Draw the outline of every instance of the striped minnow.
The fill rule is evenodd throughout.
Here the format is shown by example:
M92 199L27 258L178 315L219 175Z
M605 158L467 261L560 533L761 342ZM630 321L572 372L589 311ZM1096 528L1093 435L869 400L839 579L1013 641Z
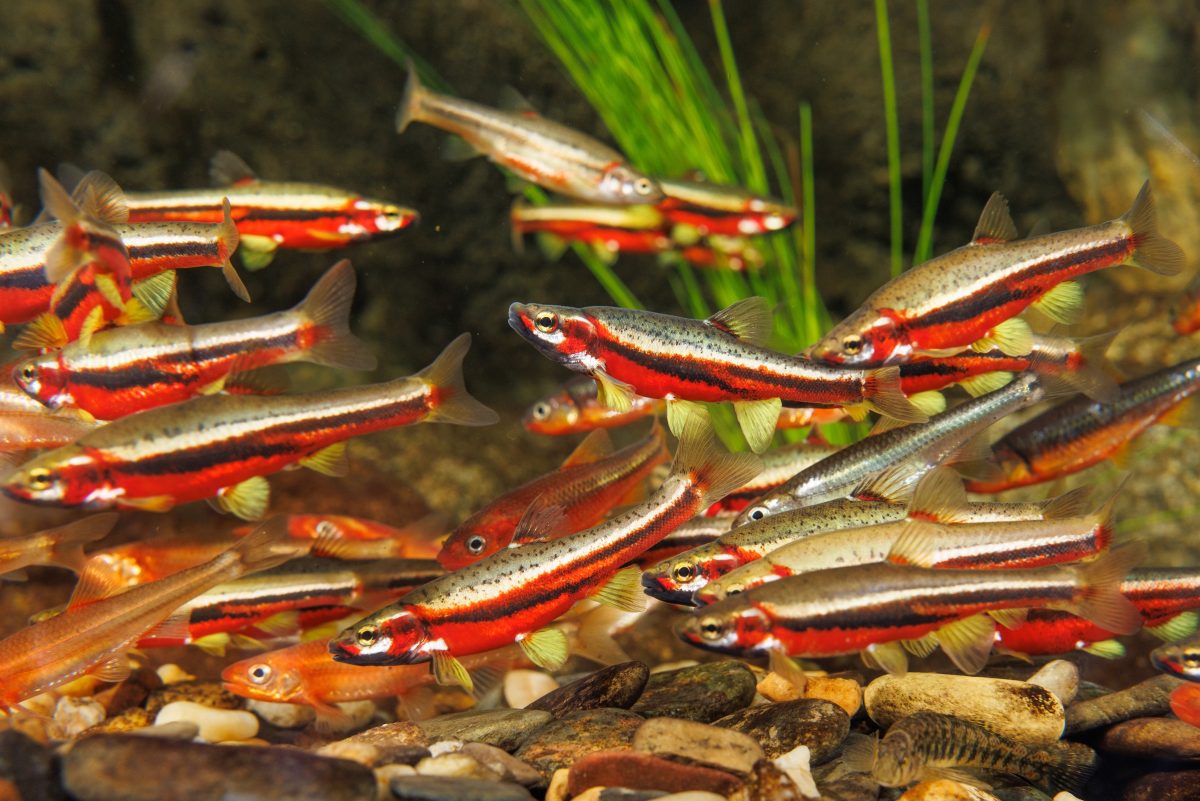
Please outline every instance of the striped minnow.
M890 672L904 671L907 660L898 643L915 640L914 650L933 640L964 673L977 673L985 665L993 645L996 621L984 613L1001 614L1037 607L1066 609L1119 633L1132 633L1142 625L1138 610L1120 594L1120 582L1145 553L1139 542L1112 548L1092 562L1005 570L938 569L879 563L827 569L782 579L702 608L680 622L677 631L684 640L704 649L747 656L781 654L814 658L864 652L871 663Z
M657 181L633 169L621 154L593 138L531 111L511 112L495 109L473 102L435 93L423 86L415 70L410 63L408 80L396 119L397 132L403 132L411 122L422 122L456 134L481 154L523 179L559 193L584 200L616 204L638 204L653 203L663 196Z
M164 511L180 503L209 498L219 508L250 520L263 515L269 499L269 488L263 476L297 463L330 475L344 475L347 469L343 443L350 437L422 421L484 426L495 422L498 416L466 393L460 365L471 341L466 333L450 344L433 364L415 375L384 383L287 396L207 396L130 415L87 434L75 443L39 456L7 476L1 489L13 499L43 505L92 508L120 507Z
M232 220L241 236L243 259L249 269L265 268L278 248L322 250L393 236L416 221L420 216L414 210L333 187L319 184L260 180L240 158L228 151L220 151L213 158L209 169L217 188L125 192L130 223L169 222L220 223L223 218L222 203L228 198Z
M311 555L353 560L376 559L434 559L439 549L439 542L447 531L448 521L444 515L434 512L402 525L394 526L368 519L343 515L311 514L287 514L288 532L294 538L313 541ZM248 525L233 530L234 536L243 536L253 530Z
M743 509L760 496L782 485L797 473L837 452L841 447L819 442L800 442L768 450L761 455L763 469L752 481L732 491L713 507L712 511L722 510L735 511Z
M703 321L617 307L572 307L514 303L509 308L509 325L551 360L578 372L591 374L599 383L601 400L618 409L628 408L633 394L676 401L733 402L741 427L753 450L762 452L773 436L781 402L809 406L846 406L869 408L907 423L928 419L900 392L898 367L864 370L833 367L782 354L763 346L771 331L770 312L763 298L753 297L738 302Z
M1031 331L1027 323L1015 316L1032 304L1058 322L1074 323L1082 310L1083 296L1078 284L1069 280L1106 267L1132 262L1160 275L1174 275L1180 271L1184 257L1178 246L1158 233L1154 201L1147 181L1126 215L1106 223L1017 241L1005 199L997 193L987 202L971 243L900 274L866 299L862 306L830 331L808 351L813 358L833 363L865 366L907 361L918 353L997 345L1012 356L1029 353Z
M88 343L74 343L56 352L35 356L17 365L12 377L28 394L55 409L64 405L77 407L102 420L112 420L134 412L174 403L222 389L230 375L274 364L302 361L350 369L373 369L376 360L349 329L349 314L355 287L355 274L347 260L332 267L299 305L290 310L242 320L191 326L149 323L106 330L93 335Z
M615 507L629 501L644 498L644 485L651 471L669 458L664 430L656 423L646 437L614 453L607 432L598 430L589 435L559 468L503 494L469 517L449 534L437 558L445 568L455 570L482 559L513 543L520 545L526 541L517 536L518 524L531 509L555 507L562 513L550 536L556 537L574 533L599 523Z
M1024 374L1002 388L965 402L933 417L927 422L881 432L846 447L830 457L803 471L744 510L734 526L765 518L783 511L868 490L871 482L885 476L892 492L900 493L917 482L925 473L952 458L961 457L974 437L995 422L1014 412L1040 402L1047 394L1036 375Z
M1133 603L1142 616L1144 630L1165 641L1170 642L1195 634L1200 606L1200 571L1195 568L1135 568L1121 584L1121 593ZM1079 650L1109 658L1124 656L1124 647L1113 639L1116 634L1080 617L1059 610L1031 609L1024 621L1012 628L997 629L996 644L997 650L1026 656L1058 654ZM1164 646L1160 653L1166 653L1172 646Z
M1082 745L1049 747L1031 746L994 732L976 723L936 712L918 711L893 724L881 740L856 733L847 744L844 759L849 770L868 773L885 787L900 787L935 778L950 778L978 786L982 782L963 771L984 770L1021 777L1050 796L1062 791L1079 792L1097 768L1097 757L1093 750Z
M13 382L11 377L14 365L0 366L0 454L15 451L55 448L72 442L98 425L89 415L72 409L50 410L24 392Z
M1200 388L1200 359L1192 359L1120 385L1117 400L1106 404L1083 396L1069 400L1034 417L1001 437L991 448L1000 467L996 476L968 481L968 490L975 492L997 492L1016 487L1037 484L1077 472L1113 457L1153 425L1174 422L1188 410L1185 404Z
M734 237L766 233L781 230L792 224L798 216L797 209L772 198L756 195L740 187L719 185L701 181L659 179L664 197L657 205L657 209L673 229L683 228L687 231L673 230L672 235L676 238L717 235Z
M171 613L189 599L222 582L255 571L271 567L307 551L307 544L288 540L278 524L271 522L204 564L189 568L168 578L108 596L16 632L0 642L0 709L19 709L22 701L89 672L106 681L119 681L130 674L125 649L157 625L158 634L181 630L186 620Z
M658 563L681 553L711 542L729 531L735 513L722 511L712 515L707 514L700 515L682 524L656 545L648 549L638 558L637 563L645 570Z
M1077 493L1067 495L1061 500L1042 502L965 502L965 498L946 503L945 481L936 479L949 475L934 471L908 505L891 501L837 499L791 510L734 528L713 542L683 553L648 570L642 579L648 593L657 598L677 603L687 603L709 583L737 569L749 566L776 550L805 539L830 533L896 523L910 519L959 523L983 523L1040 519L1078 509Z
M685 425L671 474L649 499L592 528L562 538L505 549L481 561L416 589L401 601L359 621L332 640L329 646L336 660L365 665L397 664L430 661L439 682L470 686L471 679L455 657L519 642L536 665L557 669L568 656L565 636L545 627L586 596L619 608L638 609L645 603L636 581L640 572L636 566L624 567L732 488L748 481L760 467L757 458L748 454L726 454L719 450L707 425L694 418Z

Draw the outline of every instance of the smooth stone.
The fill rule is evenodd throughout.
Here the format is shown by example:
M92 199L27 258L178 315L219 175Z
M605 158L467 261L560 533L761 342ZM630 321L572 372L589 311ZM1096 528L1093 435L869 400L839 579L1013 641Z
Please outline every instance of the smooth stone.
M488 768L472 757L459 752L427 757L421 760L414 766L418 775L465 778L486 781L498 781L502 778L499 773Z
M150 692L144 706L151 715L156 715L161 708L169 703L177 701L187 701L218 709L243 709L243 699L224 689L220 682L189 681L161 687Z
M315 720L315 711L313 707L300 704L280 703L249 699L246 702L246 708L264 721L278 728L285 729L302 728Z
M108 716L114 716L128 709L139 707L146 701L151 692L162 687L164 682L157 672L145 667L138 667L127 678L96 693L93 698L105 707Z
M863 699L863 688L858 682L847 678L820 676L809 676L802 697L807 698L826 700L842 708L850 717L854 717L862 707Z
M429 738L418 725L404 721L377 726L344 739L325 744L318 749L318 753L325 756L349 759L371 767L394 763L413 764L430 754L428 748Z
M886 729L895 722L916 712L928 711L952 715L972 722L1021 742L1045 746L1058 741L1062 736L1065 719L1064 707L1055 695L1044 687L1013 680L951 674L911 672L903 676L884 675L871 682L865 690L864 701L867 713L879 726Z
M0 779L9 784L17 793L16 798L28 801L63 801L66 797L58 777L58 769L50 749L18 731L10 730L0 730Z
M803 801L810 798L814 801L821 796L815 795L805 795L786 773L769 760L760 760L746 779L745 786L740 796L746 801Z
M1054 796L1053 801L1082 801L1084 800L1067 791L1062 791Z
M523 787L512 783L432 776L401 776L392 777L389 784L393 797L405 801L533 801L533 796Z
M1170 710L1169 698L1172 691L1187 682L1165 674L1160 674L1123 690L1088 700L1076 702L1066 710L1066 734L1070 735L1134 718L1166 715Z
M200 732L199 726L191 721L178 720L157 725L149 725L130 733L140 736L157 737L189 741L196 739Z
M514 708L525 708L534 701L558 688L559 684L553 677L543 671L523 669L516 669L506 672L503 681L503 697L508 706Z
M756 691L767 700L774 702L797 700L804 697L804 693L791 682L775 672L769 672L756 684Z
M111 717L89 730L86 734L103 733L117 733L137 731L153 725L153 717L143 707L131 707L116 715Z
M508 709L497 709L484 711L470 711L445 715L417 724L431 741L453 739L486 743L510 752L514 751L530 733L551 721L553 717L550 713L540 710Z
M922 782L906 790L897 801L999 801L995 795L979 788L966 785L956 781L944 779Z
M629 747L637 730L645 719L630 711L615 709L594 709L572 713L548 723L529 734L514 755L539 771L545 780L549 780L556 770L570 766L586 755L598 751L625 748Z
M815 699L801 699L747 708L715 721L714 726L732 729L749 735L757 741L769 759L774 759L801 745L809 746L812 764L819 764L833 756L849 732L850 719L843 709L827 701Z
M571 801L654 801L658 799L680 799L696 801L726 801L725 797L701 791L687 791L683 793L668 794L659 790L636 789L621 787L593 787L574 797Z
M103 734L80 739L62 759L62 785L77 801L217 801L236 798L240 801L360 801L374 798L376 787L374 775L369 769L345 760L328 759L294 749L268 747L220 746L195 742L122 734Z
M629 750L608 750L591 753L581 758L570 767L567 788L568 796L575 796L592 787L624 787L632 789L662 790L671 793L693 790L703 790L727 796L741 785L741 780L731 773L702 766L685 764L644 752Z
M1029 678L1028 682L1045 688L1054 694L1064 706L1069 705L1075 698L1079 691L1080 683L1079 669L1075 663L1059 659L1047 663Z
M636 750L743 775L749 773L755 763L765 757L763 750L753 738L738 731L675 718L652 718L641 725L633 737L632 747Z
M49 730L54 739L65 740L73 738L82 732L103 722L107 716L105 706L91 698L76 698L63 695L56 704L53 715L53 723Z
M483 765L496 772L504 780L527 786L536 786L542 782L542 775L529 764L494 746L475 742L462 745L461 752L473 758Z
M198 738L213 743L250 739L258 733L259 725L258 718L251 713L243 710L218 709L188 701L175 701L162 706L155 718L155 725L161 725L178 721L193 722L199 729Z
M804 795L817 798L820 794L811 771L811 750L806 746L801 745L778 757L773 760L774 765L785 773Z
M747 707L754 699L756 682L753 672L742 663L733 660L702 664L662 673L652 673L641 696L630 709L646 717L676 717L708 723Z
M1121 796L1122 801L1194 801L1200 797L1200 770L1187 770L1150 773L1135 779L1126 785Z
M610 666L557 689L530 703L526 708L546 711L557 717L573 711L606 707L628 709L637 701L646 686L650 674L647 665L635 661Z
M1166 718L1138 718L1116 724L1103 733L1097 747L1104 752L1143 759L1157 759L1175 761L1200 761L1200 729L1178 719Z

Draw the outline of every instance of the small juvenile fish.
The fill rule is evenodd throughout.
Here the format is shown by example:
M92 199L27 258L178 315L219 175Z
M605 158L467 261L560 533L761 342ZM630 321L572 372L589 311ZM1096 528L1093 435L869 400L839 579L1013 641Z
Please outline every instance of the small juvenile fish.
M64 567L76 573L82 573L87 561L82 546L105 537L117 522L118 515L111 513L92 516L26 536L0 538L0 574L12 573L34 565L50 565Z
M679 554L709 543L728 532L735 515L733 512L719 512L714 515L704 514L684 523L656 545L645 551L636 562L644 570Z
M656 206L671 227L687 227L689 237L713 235L735 237L755 235L782 230L794 223L799 213L796 208L773 198L756 195L740 187L719 185L701 181L659 179L664 197Z
M162 222L221 223L223 219L223 202L229 200L231 218L241 236L243 258L249 269L260 269L270 263L277 249L325 250L394 236L418 220L420 215L414 210L333 187L318 184L261 180L236 154L222 150L212 158L210 173L217 188L126 192L125 197L131 223Z
M349 331L349 317L356 277L349 261L341 261L327 272L300 304L290 310L243 320L190 326L150 323L107 330L93 335L88 343L75 342L59 351L29 358L15 367L14 380L24 391L54 410L65 405L79 408L102 420L113 420L132 413L219 391L234 372L243 372L274 364L302 361L350 369L373 369L376 363L366 346Z
M995 621L986 614L1038 607L1065 609L1119 633L1132 633L1142 626L1139 612L1120 592L1120 584L1134 564L1144 555L1144 547L1116 546L1092 562L1006 570L932 569L881 563L822 570L782 579L704 607L680 622L676 630L685 641L704 649L743 656L781 654L813 658L865 652L872 662L890 672L903 672L907 663L898 641L935 641L962 672L976 674L987 662L995 636Z
M202 534L190 534L166 536L134 541L104 548L89 555L80 576L79 585L99 588L88 595L92 598L106 597L119 590L154 582L208 561L237 542L229 536L215 536L207 531ZM256 527L246 529L245 535L255 532Z
M1079 792L1098 766L1095 752L1083 746L1051 748L1032 747L991 731L975 723L939 713L922 711L914 713L894 723L881 740L859 734L848 744L844 758L850 770L868 772L885 787L903 787L933 777L964 779L970 784L978 785L979 781L963 774L962 770L981 769L1018 776L1049 795L1054 795L1060 791Z
M588 373L599 382L601 400L619 410L629 408L634 395L680 401L733 402L743 433L755 452L764 451L774 433L782 402L808 406L852 406L871 409L904 422L924 421L928 417L900 393L898 367L859 370L831 367L775 352L763 346L771 331L770 312L763 298L747 298L702 321L618 307L573 307L512 303L508 318L510 327L551 360L577 372Z
M812 358L831 363L867 366L907 361L918 354L972 346L987 349L994 345L1013 356L1029 354L1031 328L1015 316L1032 304L1059 323L1074 323L1082 309L1082 290L1072 279L1103 268L1131 262L1160 275L1175 275L1181 268L1184 256L1177 245L1159 234L1149 181L1142 188L1127 215L1098 225L1015 241L1017 233L1002 195L994 194L985 207L971 243L900 274L867 298L860 308L828 332L809 351Z
M444 515L435 512L398 527L367 519L343 515L295 514L286 516L289 535L293 538L312 541L311 556L352 560L379 559L434 559L440 549L440 541L447 530L448 522ZM234 536L243 536L253 530L247 526L234 529Z
M410 64L408 81L396 120L397 132L403 132L411 122L423 122L459 136L482 155L525 180L556 192L583 200L614 204L635 204L654 203L662 197L662 191L656 181L632 168L621 154L591 137L543 117L535 112L506 112L469 101L435 93L422 85L415 69Z
M1046 391L1035 375L1025 374L1003 387L936 415L927 422L881 432L848 446L826 459L802 471L775 490L765 495L741 513L735 527L795 508L854 493L860 498L880 490L871 483L887 485L885 492L900 495L930 470L957 457L961 458L974 437L998 420L1044 399Z
M1189 401L1200 388L1200 359L1192 359L1120 385L1118 398L1112 403L1102 403L1083 396L1068 400L1034 417L1001 437L991 448L999 467L997 477L971 479L966 486L972 492L991 493L1040 483L1078 472L1102 461L1120 457L1135 439L1155 424L1176 424L1186 417Z
M685 246L679 249L680 256L692 266L699 269L722 270L741 272L761 269L764 265L766 257L762 248L745 237L733 237L714 234L706 237L703 243ZM681 230L677 225L675 232Z
M97 427L97 423L84 413L72 409L50 410L18 388L11 378L14 365L0 366L0 454L10 452L54 448L70 443Z
M520 545L526 541L517 536L518 525L532 506L555 507L562 512L561 520L553 528L554 537L575 533L598 523L613 509L631 496L644 496L644 483L653 469L669 458L664 431L656 423L648 436L614 453L606 431L596 431L589 435L558 469L530 481L500 496L475 513L451 532L437 557L445 569L455 570L480 560L514 543Z
M694 419L686 423L671 474L648 500L592 528L568 536L505 549L481 561L422 586L396 604L386 607L343 631L329 645L336 660L363 665L386 665L430 661L439 683L457 683L469 688L472 680L456 658L518 642L535 664L555 670L566 660L568 647L564 634L545 627L587 596L620 609L637 610L645 603L637 584L638 568L626 566L725 493L750 479L759 468L758 459L748 454L725 454L717 449L708 426Z
M263 477L297 463L333 476L347 473L344 440L376 431L422 422L482 425L494 423L498 416L467 394L460 369L471 338L465 333L449 345L433 364L415 375L383 383L286 396L207 396L130 415L91 432L72 444L39 456L7 476L0 489L15 500L42 505L99 509L113 506L163 512L179 504L214 497L214 506L249 520L265 515L270 488Z
M244 574L274 566L305 551L303 544L284 542L285 536L277 524L269 523L209 561L159 581L97 600L23 629L0 641L0 710L20 710L22 701L91 672L103 681L119 681L130 674L125 650L156 625L160 634L179 630L187 619L172 616L172 612L189 599L211 587Z

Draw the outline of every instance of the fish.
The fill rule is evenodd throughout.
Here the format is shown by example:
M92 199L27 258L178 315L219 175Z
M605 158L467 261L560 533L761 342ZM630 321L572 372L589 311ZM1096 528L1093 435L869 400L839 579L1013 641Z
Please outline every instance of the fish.
M311 555L318 557L328 557L352 560L375 559L434 559L440 549L440 542L447 529L448 522L444 515L435 512L398 527L363 518L343 515L309 514L286 515L289 535L297 539L312 541ZM233 530L234 536L244 536L254 530L247 525Z
M688 239L698 236L712 236L742 237L784 230L794 223L799 213L796 208L773 198L757 195L739 187L714 184L704 181L658 179L664 195L656 207L672 228L686 226ZM673 236L681 238L680 232L673 232Z
M731 489L748 481L761 466L752 454L726 454L717 449L709 426L694 418L686 423L671 473L656 492L645 501L592 528L560 538L505 549L481 561L422 586L397 603L380 610L344 630L328 644L335 660L361 665L390 665L429 661L439 684L457 683L470 689L472 680L457 658L518 642L535 664L551 670L561 666L568 655L566 636L545 627L587 596L616 608L636 611L645 604L637 585L638 568L626 566ZM535 518L529 528L539 527Z
M778 353L763 346L771 331L771 317L765 298L753 297L738 302L702 321L638 310L610 307L569 307L514 302L509 308L508 324L547 358L577 372L588 373L598 382L601 401L619 410L628 409L633 395L679 401L732 402L744 435L754 452L763 452L772 437L783 401L806 406L850 406L873 410L904 422L919 422L928 418L899 391L899 369L857 370L831 367ZM686 408L668 404L669 422L674 408Z
M1171 324L1176 333L1182 336L1188 336L1200 330L1200 278L1196 278L1187 286L1171 309Z
M1081 746L1038 747L1021 743L970 721L935 712L919 711L902 718L891 726L882 739L857 734L847 744L844 758L850 771L868 773L884 787L903 787L920 781L941 778L953 779L972 786L987 785L964 771L985 770L1018 776L1049 795L1054 795L1061 791L1080 792L1096 769L1098 761L1094 750Z
M510 112L433 92L422 84L415 68L410 63L407 82L396 118L396 131L402 134L412 122L422 122L458 135L480 154L522 179L557 193L582 200L613 204L653 204L663 196L658 181L632 167L623 155L592 137L546 118L528 108Z
M653 567L642 578L647 594L674 603L711 602L722 589L709 589L714 582L722 581L722 588L735 587L740 583L757 584L782 577L790 571L792 548L800 558L826 567L883 560L909 520L978 524L1013 521L1035 521L1079 513L1087 490L1075 491L1048 501L1034 502L967 501L960 479L944 467L929 472L917 485L910 502L837 499L792 510L735 528L708 545L703 545ZM781 557L779 574L774 574L774 555ZM820 538L820 544L800 546L801 541Z
M286 396L213 395L129 415L84 435L75 443L38 456L1 480L0 489L12 499L40 505L97 509L116 507L160 512L191 501L212 498L213 506L247 520L262 518L269 501L269 486L263 476L297 463L328 475L344 475L347 471L344 441L367 433L420 422L440 422L464 425L494 424L498 416L466 393L460 366L471 341L465 333L449 345L432 365L412 376L383 383Z
M22 711L21 702L90 672L102 681L120 681L131 672L124 651L155 626L160 634L177 631L185 619L171 614L184 602L211 587L244 574L265 569L302 554L307 547L302 543L287 542L277 523L269 522L253 535L245 538L209 561L164 579L106 597L20 630L0 641L0 673L5 677L0 687L0 710ZM89 587L81 582L73 598L81 601L88 596Z
M960 479L946 468L938 468L921 481L903 519L862 527L833 530L788 542L760 557L714 578L693 591L692 600L697 605L705 605L785 577L821 569L887 561L929 567L995 568L1040 566L1096 554L1111 542L1111 502L1089 517L1082 517L1088 489L1076 490L1053 499L1039 503L967 502Z
M1017 315L1032 305L1057 322L1072 324L1082 311L1083 296L1080 286L1071 279L1111 266L1133 263L1162 276L1178 274L1185 258L1177 245L1158 232L1153 194L1146 182L1126 215L1106 223L1016 241L1016 231L1003 196L995 193L986 204L970 244L905 271L869 296L859 309L838 324L808 350L810 358L829 363L867 367L906 361L919 354L974 346L985 350L997 346L1012 356L1029 354L1031 328Z
M1145 556L1142 542L1113 547L1092 562L1003 570L931 569L883 562L820 570L775 581L704 607L678 623L676 631L683 640L702 649L745 656L778 654L813 658L865 652L869 663L891 672L904 672L907 661L899 641L935 642L958 668L968 674L978 673L986 663L993 647L996 621L986 613L1004 615L1012 610L1046 607L1068 610L1118 633L1129 634L1141 627L1140 613L1120 592L1120 585L1131 568Z
M1161 646L1151 653L1151 662L1159 670L1170 675L1193 682L1200 682L1200 639L1193 638L1181 643L1172 643Z
M12 381L11 376L15 363L0 367L0 454L57 447L70 443L100 424L89 415L76 409L50 410L24 392Z
M455 570L480 560L514 543L525 544L517 535L518 524L535 503L560 509L563 517L553 528L553 536L561 536L588 528L598 523L617 505L644 497L644 485L651 471L669 458L664 431L656 423L646 437L614 453L607 432L598 430L589 435L559 468L503 494L469 517L449 534L437 558L445 569Z
M679 554L711 542L728 532L736 513L721 511L714 514L702 514L679 526L664 539L644 552L636 562L644 570Z
M750 482L732 491L710 509L710 513L721 511L737 511L743 509L760 496L780 486L801 470L805 469L837 452L840 447L821 442L800 442L769 450L762 454L763 470Z
M510 216L514 246L519 251L526 235L535 235L542 252L552 260L557 260L572 242L585 243L604 263L612 263L620 253L661 253L673 250L674 244L663 229L665 219L652 205L614 205L556 204L533 205L519 199L513 205Z
M1155 424L1177 424L1187 421L1192 412L1190 400L1200 388L1200 359L1191 359L1121 384L1117 399L1111 403L1102 403L1083 396L1065 401L1023 423L997 440L991 447L997 467L992 475L970 479L966 485L971 492L991 493L1045 482L1078 472L1108 459L1121 464L1135 439Z
M1156 637L1170 643L1194 634L1200 617L1200 573L1194 568L1135 568L1121 584L1121 593L1137 607L1143 620L1143 629ZM1124 656L1124 646L1114 639L1117 634L1071 614L1056 610L1037 609L1030 611L1023 622L1012 628L997 629L997 649L1025 657L1066 653L1077 650L1108 658Z
M735 523L736 527L791 509L849 495L864 498L880 495L900 497L926 473L945 462L979 460L977 436L996 421L1043 400L1048 392L1037 375L1023 374L1004 387L970 400L934 416L927 422L884 431L847 446L828 458L800 472L781 486L761 497L743 511Z
M1172 712L1181 720L1193 726L1200 727L1200 688L1193 684L1186 684L1172 689L1169 699L1169 705Z
M745 237L730 237L713 234L707 237L703 243L680 247L679 255L693 267L703 269L743 272L757 270L763 267L766 262L765 253L759 246ZM677 226L675 231L681 230Z
M11 574L33 565L42 565L64 567L76 573L82 573L86 563L83 546L106 536L116 524L118 516L112 512L91 516L26 536L0 538L0 575Z
M1104 370L1104 356L1116 332L1083 339L1033 334L1030 353L1022 356L1010 356L996 346L980 353L969 349L951 356L915 359L900 365L902 391L907 395L939 390L956 383L973 396L982 395L1004 386L1017 374L1028 370L1059 379L1093 399L1110 402L1116 399L1117 384Z
M81 409L101 420L113 420L138 411L154 408L223 390L232 375L271 365L300 361L347 369L373 370L377 362L366 345L349 331L349 316L356 281L350 262L343 260L326 272L300 304L290 310L247 319L201 325L173 325L153 322L96 332L88 342L77 342L55 352L32 357L16 365L12 376L20 388L53 410L67 405Z
M229 200L230 216L242 240L242 257L248 269L261 269L269 264L278 249L326 250L394 236L420 220L416 210L330 186L310 183L261 180L243 160L228 150L221 150L211 160L210 173L216 188L125 192L130 223L173 222L216 224L224 220L223 202Z
M233 537L206 532L200 533L178 534L133 541L104 548L89 554L80 574L80 583L99 588L89 595L93 598L103 597L121 590L164 579L183 570L208 561L237 542ZM258 526L246 530L246 535L255 532Z

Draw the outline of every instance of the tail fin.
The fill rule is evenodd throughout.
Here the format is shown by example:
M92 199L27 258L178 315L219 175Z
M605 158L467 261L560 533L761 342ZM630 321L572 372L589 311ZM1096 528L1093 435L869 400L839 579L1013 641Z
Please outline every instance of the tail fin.
M1185 258L1183 252L1177 244L1159 233L1155 204L1148 180L1142 187L1128 212L1121 218L1130 228L1135 249L1130 261L1141 267L1159 275L1170 276L1178 274L1184 265Z
M471 426L491 425L499 421L498 414L478 401L469 394L465 386L462 369L462 362L470 346L471 338L469 333L463 333L448 345L434 362L415 375L440 389L440 403L428 417L428 421Z
M878 413L905 423L918 423L928 421L928 416L910 401L903 393L901 389L900 371L898 366L890 366L870 371L867 375L864 383L863 392L866 404Z
M1098 766L1098 757L1096 752L1091 748L1078 744L1064 742L1059 744L1058 748L1045 751L1044 779L1036 784L1048 794L1053 795L1064 790L1070 793L1080 793L1084 786L1095 772Z
M51 563L68 568L78 574L83 572L87 559L83 552L83 545L103 538L111 531L119 518L118 513L106 513L92 516L63 525L44 534L53 537L54 542L51 554Z
M1079 566L1079 593L1073 612L1109 631L1119 634L1132 634L1142 626L1142 618L1136 607L1120 592L1121 584L1131 569L1142 561L1147 551L1143 542L1132 542L1112 548L1094 561Z
M250 302L250 295L242 280L231 262L231 257L240 244L240 236L235 224L232 219L230 202L226 197L223 201L223 218L218 231L218 239L222 261L221 267L223 275L236 296L245 302Z
M350 313L356 286L356 276L349 260L341 260L325 273L295 310L318 329L316 343L306 351L302 358L317 364L348 369L373 370L377 362L367 345L351 333L349 325Z
M1111 546L1114 530L1114 515L1115 505L1128 479L1127 475L1100 507L1089 516L1097 529L1095 540L1097 549L1102 550Z
M397 133L403 133L410 123L419 119L419 110L422 97L426 90L421 82L414 62L410 59L407 64L408 79L400 103L396 118L396 127Z
M762 469L761 459L753 454L741 453L735 454L724 451L718 444L707 419L697 416L689 416L684 422L679 437L679 445L672 467L672 475L689 476L694 485L700 489L703 497L700 508L704 508L720 500L731 491L744 485L758 475Z
M107 225L127 223L129 218L129 210L123 190L111 177L104 173L94 170L87 173L80 178L72 191L72 198L85 215Z
M61 223L65 231L47 251L44 270L48 281L56 284L63 281L88 260L87 254L72 242L68 230L84 221L84 215L65 189L44 167L38 172L40 192L44 210Z
M230 550L239 556L243 575L271 568L291 559L307 555L312 544L310 541L290 537L288 529L288 518L284 514L272 518L258 526L255 530L232 546Z
M1111 332L1077 340L1076 344L1077 364L1057 376L1071 385L1075 389L1093 399L1105 403L1112 403L1117 399L1119 392L1119 385L1106 371L1107 360L1106 353L1119 331Z

